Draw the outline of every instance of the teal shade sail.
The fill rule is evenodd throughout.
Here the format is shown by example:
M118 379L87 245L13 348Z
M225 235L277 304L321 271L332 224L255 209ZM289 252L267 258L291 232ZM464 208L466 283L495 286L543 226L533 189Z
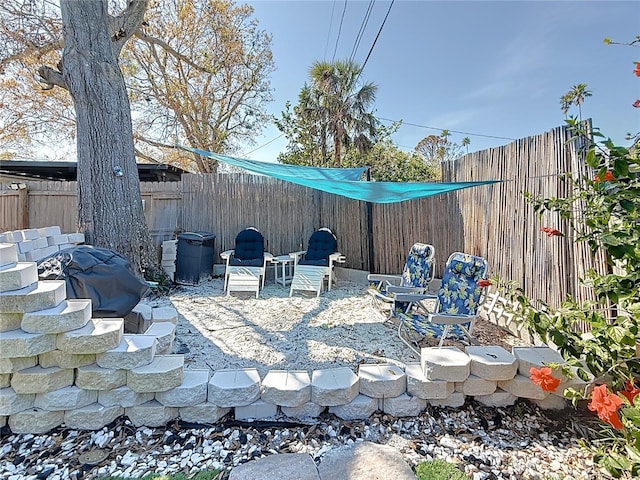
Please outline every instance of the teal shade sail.
M231 157L210 152L186 147L178 147L185 150L257 173L263 174L274 178L357 200L375 203L395 203L417 199L477 186L488 185L500 182L500 180L492 180L472 182L375 182L359 181L366 167L349 169L309 167L262 162Z

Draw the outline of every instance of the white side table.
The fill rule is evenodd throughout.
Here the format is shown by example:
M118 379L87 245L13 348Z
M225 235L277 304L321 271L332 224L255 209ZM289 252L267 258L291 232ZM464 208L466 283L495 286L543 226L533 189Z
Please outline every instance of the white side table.
M282 255L271 258L271 262L275 264L274 279L275 283L278 283L284 286L286 286L290 284L293 277L294 259L288 255Z

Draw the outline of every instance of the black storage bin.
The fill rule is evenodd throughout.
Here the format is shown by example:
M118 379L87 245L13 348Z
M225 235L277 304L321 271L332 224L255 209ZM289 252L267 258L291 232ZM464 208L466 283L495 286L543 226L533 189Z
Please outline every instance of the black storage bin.
M214 244L215 236L213 233L199 231L197 232L187 232L178 235L175 282L179 284L190 285L197 285L202 281L210 279L213 273Z

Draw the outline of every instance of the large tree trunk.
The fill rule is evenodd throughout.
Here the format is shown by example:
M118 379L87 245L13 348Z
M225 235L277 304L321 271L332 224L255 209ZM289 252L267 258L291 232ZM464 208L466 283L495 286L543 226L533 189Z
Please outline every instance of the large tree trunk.
M77 120L78 202L78 224L88 241L96 246L114 250L129 259L135 274L157 273L158 263L157 254L152 245L144 214L134 149L130 106L123 77L118 64L118 50L112 42L120 39L117 34L112 38L109 32L109 19L106 0L61 0L64 40L62 78L74 101Z

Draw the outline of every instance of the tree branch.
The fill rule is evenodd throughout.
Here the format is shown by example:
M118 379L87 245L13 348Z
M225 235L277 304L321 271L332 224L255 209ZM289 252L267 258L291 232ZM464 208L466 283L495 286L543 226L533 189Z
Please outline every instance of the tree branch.
M126 9L119 16L109 16L109 32L111 32L113 44L112 47L116 57L119 57L120 52L127 41L138 31L140 26L144 20L144 15L148 4L148 0L130 0Z
M181 54L173 48L166 42L158 38L149 35L139 30L134 33L135 37L147 43L158 46L169 53L176 58L182 61L201 72L208 73L213 73L212 69L203 67L197 64L190 58L186 56Z
M42 85L43 90L49 90L56 86L66 89L68 89L63 79L62 73L59 71L47 66L42 66L38 68L38 80Z

